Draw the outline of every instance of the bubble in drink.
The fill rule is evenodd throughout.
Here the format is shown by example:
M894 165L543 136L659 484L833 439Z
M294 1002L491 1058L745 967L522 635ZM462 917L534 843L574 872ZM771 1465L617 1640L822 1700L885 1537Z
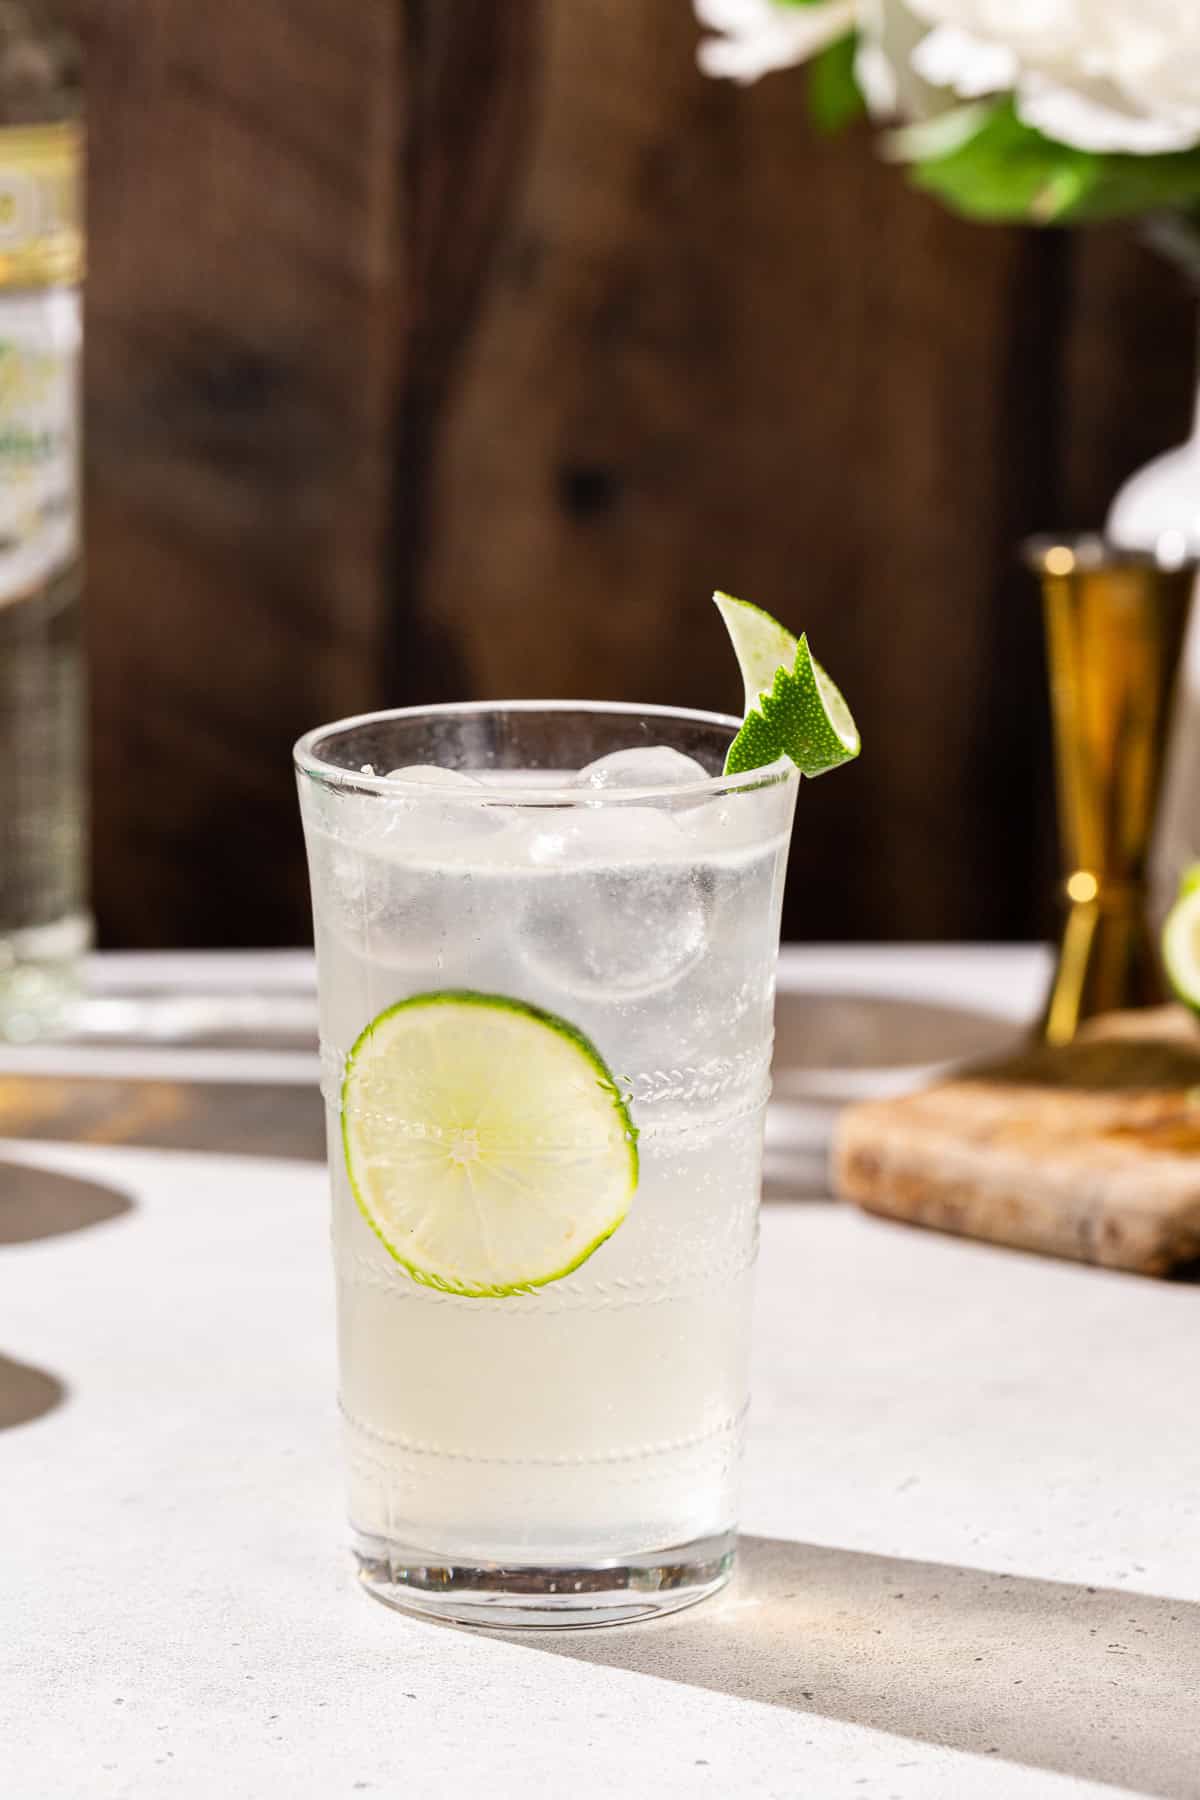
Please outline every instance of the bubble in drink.
M401 803L371 795L357 797L353 833L330 843L331 882L339 904L334 916L341 934L357 952L393 969L435 967L455 938L465 947L490 935L492 926L470 866L471 850L504 831L504 817L469 798L483 793L482 784L466 773L427 765L414 765L390 771L386 779L400 787L411 783L412 795ZM463 794L463 801L436 799L421 789L453 790ZM452 864L457 856L467 864L457 877Z
M584 812L577 808L548 812L545 821L530 821L527 858L536 865L547 866L629 862L657 853L677 830L669 815L648 807L624 805Z
M591 813L571 812L563 821L545 825L530 839L529 854L533 864L558 871L553 878L530 885L521 919L521 937L527 962L542 980L551 982L563 997L626 1000L670 988L703 955L707 941L707 903L698 868L687 858L685 841L670 814L657 809L615 805ZM673 845L680 851L678 861L670 859Z
M621 788L646 789L685 785L707 780L710 772L696 760L668 746L656 745L619 750L595 760L581 769L575 779L574 786L594 788L601 791Z

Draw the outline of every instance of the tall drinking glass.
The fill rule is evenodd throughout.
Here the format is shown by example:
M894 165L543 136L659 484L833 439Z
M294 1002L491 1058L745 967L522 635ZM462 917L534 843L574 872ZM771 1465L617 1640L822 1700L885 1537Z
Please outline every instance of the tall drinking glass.
M712 1592L733 1562L781 894L798 775L789 762L730 779L720 773L737 720L665 708L542 702L439 707L366 716L310 731L295 748L314 908L333 1209L342 1407L353 1543L363 1583L382 1600L474 1624L598 1624L667 1612Z

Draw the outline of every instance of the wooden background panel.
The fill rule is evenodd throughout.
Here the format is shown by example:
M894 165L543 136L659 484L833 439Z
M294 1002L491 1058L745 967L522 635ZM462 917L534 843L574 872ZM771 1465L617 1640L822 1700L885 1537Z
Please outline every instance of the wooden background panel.
M867 745L861 764L803 792L786 928L806 937L1020 937L1045 928L1052 812L1038 609L1014 548L1027 530L1096 521L1125 470L1180 433L1190 384L1189 309L1170 273L1115 231L1085 238L980 229L951 219L875 159L869 132L823 141L804 122L801 79L782 75L746 91L704 81L694 69L696 25L682 0L573 0L570 6L379 0L347 13L324 0L190 14L175 0L110 11L96 0L87 35L94 146L89 401L97 719L97 897L108 942L249 942L304 936L305 901L285 749L302 724L380 702L550 693L736 707L739 687L708 590L724 584L804 627L854 703Z
M398 14L391 5L344 8L332 0L222 0L198 9L182 0L138 0L138 5L96 5L83 12L89 112L90 175L87 394L89 607L94 705L95 902L103 942L140 945L295 940L308 932L289 745L306 724L383 700L382 660L389 636L387 553L391 542L396 372L403 318L397 253L404 225L399 163L402 62Z
M1057 282L1061 245L1016 233L971 231L906 190L861 137L830 143L808 133L798 84L780 79L748 92L704 84L695 72L693 26L686 7L627 6L622 30L601 0L548 11L537 131L492 270L485 303L448 389L432 536L414 592L460 650L471 688L486 693L565 692L735 707L739 684L708 594L718 581L805 627L854 702L868 748L860 766L802 794L788 925L801 935L1002 935L1028 929L1046 816L1037 619L1013 553L1049 480L1052 447L1041 417L1051 403L1037 293ZM1015 677L1025 704L1008 707Z
M1061 482L1060 515L1086 528L1100 517L1121 481L1151 458L1185 440L1189 432L1194 399L1192 344L1196 320L1196 297L1185 279L1144 244L1136 228L1115 226L1084 233L1074 241L1070 275L1070 333L1065 347L1060 402Z

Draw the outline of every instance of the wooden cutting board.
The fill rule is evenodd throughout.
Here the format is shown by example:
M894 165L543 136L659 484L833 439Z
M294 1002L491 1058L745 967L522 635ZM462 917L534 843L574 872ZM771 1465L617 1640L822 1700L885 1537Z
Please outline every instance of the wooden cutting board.
M968 1070L918 1093L852 1105L841 1114L834 1132L833 1169L837 1193L876 1213L1001 1244L1153 1275L1166 1275L1200 1259L1200 1028L1182 1008L1163 1008L1098 1020L1071 1046L1055 1049L1038 1046L1003 1063Z

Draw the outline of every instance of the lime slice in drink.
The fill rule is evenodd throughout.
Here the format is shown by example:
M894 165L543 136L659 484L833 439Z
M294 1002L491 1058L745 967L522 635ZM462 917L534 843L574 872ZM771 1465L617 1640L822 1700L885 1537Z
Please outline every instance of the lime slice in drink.
M809 777L822 774L859 755L860 737L847 704L828 674L811 655L805 635L798 638L759 608L719 592L713 596L731 638L744 681L746 718L726 757L725 774L735 774L766 766L786 755Z
M1171 985L1180 999L1196 1012L1200 1014L1200 863L1192 865L1183 875L1178 898L1168 914L1163 928L1162 939L1163 962Z
M343 1145L351 1187L362 1214L393 1257L419 1283L465 1297L502 1297L529 1291L571 1273L619 1227L628 1211L638 1179L637 1135L612 1075L592 1043L568 1022L517 1000L466 990L420 994L386 1010L365 1028L349 1054L342 1090Z

